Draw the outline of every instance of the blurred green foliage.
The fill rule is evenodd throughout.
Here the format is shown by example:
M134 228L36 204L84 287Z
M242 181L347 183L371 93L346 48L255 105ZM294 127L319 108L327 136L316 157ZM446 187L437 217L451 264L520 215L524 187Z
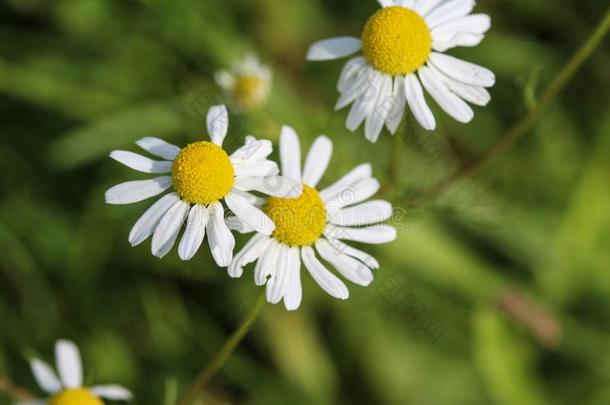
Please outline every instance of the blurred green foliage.
M534 105L537 95L586 37L607 7L606 0L539 0L481 1L476 10L490 14L495 25L480 47L450 52L495 70L498 77L491 103L468 125L457 124L437 110L439 130L424 135L407 119L400 144L385 134L375 147L344 128L345 111L333 113L336 80L343 62L308 64L303 58L310 42L335 35L357 35L377 5L376 1L275 0L5 0L0 9L0 373L39 395L26 360L36 354L52 362L52 344L59 337L74 339L83 351L87 383L118 382L134 390L138 404L166 404L202 369L259 294L248 270L242 279L232 280L213 264L205 247L192 262L180 263L175 252L161 262L150 255L147 244L132 249L126 241L129 228L149 203L120 207L104 206L103 193L106 187L135 177L133 173L106 158L112 148L134 149L133 141L143 136L158 136L181 145L204 136L203 118L209 104L224 102L211 78L215 70L226 67L251 50L275 69L274 95L266 110L249 115L232 115L228 149L241 143L247 133L276 141L283 122L295 126L307 146L319 132L331 136L336 147L326 183L363 161L372 161L377 176L384 181L392 148L400 147L399 187L393 201L398 205L499 140L503 130ZM399 241L370 249L383 264L370 288L351 287L348 302L334 301L304 276L304 301L299 312L287 313L280 307L266 306L260 322L212 384L205 403L286 404L609 404L610 398L610 77L610 43L607 39L524 140L478 175L461 182L439 197L398 217ZM431 138L443 153L432 158L425 144ZM0 392L0 405L10 400Z

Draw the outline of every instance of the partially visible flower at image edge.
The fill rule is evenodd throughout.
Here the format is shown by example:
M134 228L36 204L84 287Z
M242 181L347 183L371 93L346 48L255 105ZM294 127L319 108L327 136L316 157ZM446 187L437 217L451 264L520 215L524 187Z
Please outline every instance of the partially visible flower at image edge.
M316 253L335 268L343 277L360 286L368 286L373 280L373 270L379 268L379 264L374 257L343 242L350 241L371 244L383 244L396 240L396 229L390 225L378 224L391 218L393 210L389 202L381 200L366 201L378 191L380 184L372 175L371 164L363 164L355 168L335 183L319 191L315 188L328 167L332 153L332 144L329 138L321 136L315 140L308 154L302 172L300 142L295 131L289 127L283 127L280 139L281 174L286 177L303 183L303 193L297 198L283 198L271 197L265 202L264 210L274 221L276 228L272 235L257 233L235 257L228 269L230 277L242 277L244 266L255 261L254 279L257 286L266 285L266 298L269 303L276 304L283 299L286 310L295 310L300 306L302 298L301 262L319 286L330 295L339 299L348 299L349 293L344 282L327 269L317 257ZM256 231L232 217L229 226L243 233Z
M147 210L134 225L129 235L129 241L134 247L152 236L151 250L153 255L162 258L173 248L185 220L186 228L178 247L179 257L183 260L190 260L200 248L206 233L214 260L220 268L228 266L232 259L235 240L225 221L224 201L232 213L261 233L269 235L276 229L271 219L255 206L257 199L250 191L281 197L298 196L302 190L300 183L276 176L279 170L276 163L267 159L272 152L272 143L267 140L257 140L249 135L244 145L229 156L221 147L228 130L228 113L225 106L214 106L208 112L207 127L211 140L192 143L181 149L158 138L143 138L136 142L142 149L164 160L158 161L132 152L116 150L111 153L110 157L130 168L142 172L163 175L153 179L126 182L110 188L105 195L107 204L131 204L156 196L173 186L174 190L162 197Z
M50 398L16 403L16 405L103 405L104 403L101 398L111 400L132 400L132 394L125 388L119 385L98 385L87 388L82 386L83 373L80 353L77 346L72 342L65 340L58 340L55 346L56 364L59 377L48 364L39 359L32 359L30 363L33 374L39 386L48 394Z
M311 61L323 61L343 58L362 50L363 54L348 61L339 77L338 88L340 96L335 108L339 110L353 103L346 122L346 127L353 132L365 121L365 137L372 142L376 142L385 125L390 133L395 134L405 112L407 105L418 122L426 130L436 129L436 120L424 97L424 89L448 115L463 123L470 122L475 114L466 101L479 106L486 106L492 98L486 89L495 85L495 74L488 69L445 54L444 52L455 47L474 47L480 43L491 26L490 16L483 14L471 14L476 0L378 0L383 8L370 17L364 28L361 38L349 37L338 37L317 42L309 48L307 59Z
M267 66L261 63L256 55L247 55L246 57L234 64L229 71L223 70L217 71L214 75L215 81L225 92L236 105L237 108L243 111L250 111L261 107L267 102L271 92L273 75L271 69Z

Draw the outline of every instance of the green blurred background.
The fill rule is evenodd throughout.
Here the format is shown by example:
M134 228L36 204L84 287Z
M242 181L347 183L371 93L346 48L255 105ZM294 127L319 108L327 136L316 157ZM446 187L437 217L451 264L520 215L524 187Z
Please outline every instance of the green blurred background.
M366 248L377 256L382 265L369 289L351 285L349 301L331 299L304 273L304 302L296 313L267 305L255 329L213 381L204 404L609 404L610 394L610 42L606 40L522 142L477 174L422 205L408 207L408 199L497 142L505 129L534 106L536 98L593 29L606 10L607 0L480 0L476 11L491 14L494 26L480 47L449 52L493 69L498 76L490 106L478 109L471 125L460 125L435 108L439 129L431 134L419 131L410 118L401 127L399 183L390 199L406 211L397 213L398 241L387 246ZM275 71L273 97L265 110L250 114L232 114L227 150L241 143L247 133L276 141L283 122L295 126L307 148L315 136L323 132L333 139L336 151L325 179L326 185L357 164L370 160L380 181L385 182L395 140L385 133L375 146L343 128L347 111L333 112L336 81L344 61L316 64L304 62L304 54L313 41L337 35L359 35L366 19L379 7L374 0L331 1L313 0L3 0L0 6L0 374L39 395L26 359L38 354L50 362L55 339L72 338L82 348L87 383L118 382L135 391L137 404L167 404L202 369L262 291L253 285L251 268L242 279L233 280L213 264L206 246L191 263L180 262L175 251L162 261L151 257L148 243L132 249L126 240L130 227L151 202L118 207L103 204L106 187L139 176L106 157L113 148L136 150L135 139L155 135L181 145L205 136L203 122L208 106L225 101L211 78L215 71L254 51ZM10 403L7 395L0 393L0 404Z

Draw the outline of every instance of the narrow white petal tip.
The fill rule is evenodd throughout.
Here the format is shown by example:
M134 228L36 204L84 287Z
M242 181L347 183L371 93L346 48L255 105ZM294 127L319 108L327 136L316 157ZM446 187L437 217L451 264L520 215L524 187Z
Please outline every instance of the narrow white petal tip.
M351 37L338 37L315 42L309 49L306 58L309 61L323 61L337 59L350 55L358 51L361 47L361 43L360 39Z
M298 310L298 309L300 306L300 304L295 306L292 306L288 304L285 304L285 309L288 311L292 312Z
M223 142L228 130L229 122L228 110L225 105L214 105L209 109L206 120L208 133L213 143L222 146Z
M216 259L216 264L220 267L228 267L230 264L232 260L232 254L228 252L219 250L220 249L215 249L214 252L214 256Z
M186 262L191 260L194 256L194 254L192 255L186 255L179 252L179 256L180 260Z
M132 400L133 396L131 392L125 388L119 385L112 384L110 385L102 385L94 386L90 388L91 392L100 397L106 399L127 401Z

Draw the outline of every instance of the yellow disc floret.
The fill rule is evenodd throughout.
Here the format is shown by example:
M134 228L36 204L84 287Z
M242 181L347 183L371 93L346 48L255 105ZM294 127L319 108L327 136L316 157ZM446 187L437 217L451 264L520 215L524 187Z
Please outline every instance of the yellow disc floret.
M276 226L275 230L272 235L278 241L291 246L307 246L313 244L323 233L326 223L326 208L317 190L304 184L302 196L292 199L270 197L265 208L265 213L269 216Z
M63 391L50 398L47 405L105 405L99 398L89 391L80 387L79 389L71 389Z
M431 51L432 40L430 30L422 17L412 10L399 6L394 6L381 9L369 19L362 33L362 45L365 58L375 69L390 75L405 75L416 70L425 63Z
M262 92L261 87L263 83L261 78L253 75L241 75L236 78L235 84L233 90L235 100L239 103L248 108L254 108L260 101Z
M194 204L203 204L207 205L218 201L229 193L234 183L234 170L229 157L223 149L214 143L203 141L190 144L181 150L173 163L172 172L174 187L177 192L184 201Z

